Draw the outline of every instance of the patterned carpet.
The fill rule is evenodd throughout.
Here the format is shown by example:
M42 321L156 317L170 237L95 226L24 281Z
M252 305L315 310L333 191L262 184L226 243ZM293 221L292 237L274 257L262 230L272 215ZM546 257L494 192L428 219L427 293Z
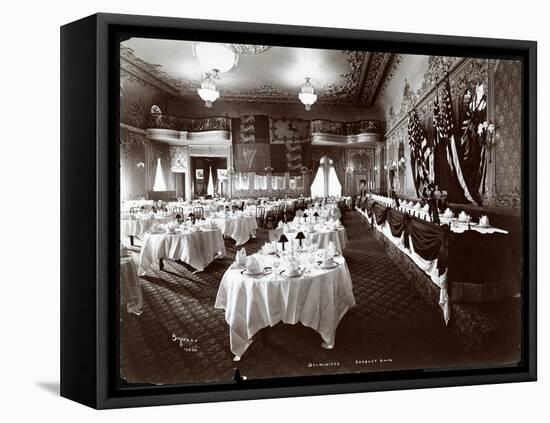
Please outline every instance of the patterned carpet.
M348 212L343 221L349 237L348 247L344 251L352 277L357 305L346 314L338 326L335 349L329 350L321 349L321 336L314 331L301 325L279 325L261 330L239 363L235 363L229 347L229 331L222 311L213 308L221 276L235 258L234 240L226 239L227 256L211 264L204 272L195 274L185 265L165 260L165 272L156 271L142 279L144 298L143 313L139 316L121 313L120 336L121 375L128 383L144 383L167 384L230 380L236 366L248 379L334 373L349 373L421 368L493 365L515 362L519 353L517 336L519 324L509 328L480 352L465 353L451 330L445 326L440 311L425 304L415 290L385 253L384 247L373 237L369 229L354 212ZM245 246L248 253L256 252L268 237L265 231L259 231L258 238L250 240ZM173 334L182 339L181 343L172 339ZM134 256L137 260L139 247L135 247Z

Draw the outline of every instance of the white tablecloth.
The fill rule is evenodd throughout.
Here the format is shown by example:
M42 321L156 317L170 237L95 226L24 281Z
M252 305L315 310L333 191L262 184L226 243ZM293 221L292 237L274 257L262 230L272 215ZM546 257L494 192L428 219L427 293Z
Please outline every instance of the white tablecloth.
M241 245L247 242L258 227L257 225L256 218L252 216L243 216L239 217L217 218L212 219L220 228L224 236L230 237L235 240L237 246Z
M269 237L270 241L278 241L283 232L289 241L294 240L298 232L302 231L311 245L317 245L318 248L326 248L332 240L337 250L343 251L347 245L347 235L345 227L342 226L337 229L327 229L322 226L324 225L316 225L316 232L307 232L306 227L296 228L291 228L286 232L284 232L283 228L277 228L269 231Z
M139 278L137 274L136 268L132 258L128 256L124 257L121 257L120 272L120 303L121 307L125 307L128 313L132 313L138 315L142 313L143 300L141 286Z
M222 234L220 229L203 229L205 230L194 232L186 232L174 234L153 234L149 233L145 235L141 249L140 259L139 274L142 275L151 269L161 259L181 260L196 269L201 271L209 265L216 257L225 255L225 248Z
M164 224L169 222L174 219L171 217L162 217L158 218L148 218L144 219L140 218L126 219L121 219L120 234L120 238L122 243L126 245L127 241L130 236L135 236L141 239L145 236L146 232L150 230L155 224Z
M444 274L439 275L438 263L437 259L429 261L424 259L414 251L414 247L412 242L409 243L410 249L407 249L404 245L404 233L399 237L394 237L387 221L384 221L383 225L378 225L375 219L374 224L375 228L383 233L388 240L389 240L406 255L423 271L429 276L433 283L435 283L440 289L439 305L442 310L445 323L448 324L451 316L451 310L447 287L447 270ZM371 220L366 213L359 209L356 210L365 217L370 224Z
M333 348L337 326L347 310L355 305L350 273L344 258L338 257L339 266L330 270L312 268L310 274L306 273L302 277L285 278L279 274L280 270L275 270L271 275L255 278L244 276L241 270L228 269L223 276L214 307L225 310L225 318L230 330L230 348L235 356L235 360L239 360L251 343L252 337L261 329L282 322L289 324L300 323L317 331L322 336L324 348ZM262 266L272 266L273 257L257 254Z

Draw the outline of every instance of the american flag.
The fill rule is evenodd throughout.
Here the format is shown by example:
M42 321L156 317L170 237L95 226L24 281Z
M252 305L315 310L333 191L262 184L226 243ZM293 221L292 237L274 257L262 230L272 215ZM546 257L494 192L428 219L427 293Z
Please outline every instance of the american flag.
M418 195L422 190L422 186L426 184L432 179L432 175L430 163L432 152L427 140L424 128L415 110L414 109L409 117L408 133L409 143L411 150L411 163L415 186Z
M436 133L436 143L441 145L445 148L448 163L456 180L460 185L467 200L474 204L475 202L469 192L463 174L455 141L453 119L453 112L450 82L447 75L441 91L442 98L440 106L437 95L436 98L433 112L434 114L434 126Z

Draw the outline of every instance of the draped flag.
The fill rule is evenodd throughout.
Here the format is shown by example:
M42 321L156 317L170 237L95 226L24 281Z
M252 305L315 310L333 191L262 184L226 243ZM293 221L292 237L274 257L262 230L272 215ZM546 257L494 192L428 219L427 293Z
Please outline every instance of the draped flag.
M470 193L462 171L459 153L457 146L453 121L451 91L449 79L447 76L442 89L442 103L440 107L437 96L434 106L434 123L436 138L436 147L439 151L438 157L440 170L438 180L438 185L443 189L448 190L448 197L449 201L463 203L467 202L476 203L476 202ZM445 168L441 168L446 165L450 171L450 175Z
M462 124L461 129L462 136L460 142L460 147L462 170L469 190L472 195L478 204L482 204L482 196L484 195L486 187L487 163L487 153L485 145L481 140L480 126L482 127L487 118L487 99L483 84L477 84L475 91L473 95L468 90L463 97L460 116Z
M433 153L426 136L425 130L415 110L414 109L409 117L408 132L409 144L411 151L411 165L415 187L417 195L420 195L424 186L434 179L433 164Z
M249 172L264 173L270 164L271 158L269 144L269 123L268 116L260 115L247 115L240 118L232 119L232 134L234 154L234 161L235 169L239 172Z

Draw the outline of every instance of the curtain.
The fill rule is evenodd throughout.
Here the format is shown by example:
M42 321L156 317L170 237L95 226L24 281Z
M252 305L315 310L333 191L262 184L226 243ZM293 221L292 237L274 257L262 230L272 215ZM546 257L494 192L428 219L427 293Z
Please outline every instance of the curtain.
M310 168L311 166L311 176L309 182L309 192L311 196L311 187L317 175L319 168L320 164L320 160L312 158L310 164L311 162Z
M174 182L172 173L170 169L170 157L169 146L165 144L150 141L148 144L148 181L147 183L148 191L152 191L154 187L157 164L158 160L160 159L162 169L167 191L174 191Z

